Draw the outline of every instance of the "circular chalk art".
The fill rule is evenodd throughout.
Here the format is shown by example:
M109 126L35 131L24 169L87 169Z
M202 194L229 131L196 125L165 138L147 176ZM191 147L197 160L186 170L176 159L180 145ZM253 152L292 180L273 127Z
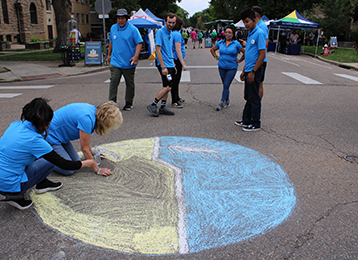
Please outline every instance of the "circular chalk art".
M58 191L41 194L30 193L37 212L45 224L73 239L84 242L89 245L131 254L148 254L152 255L173 254L187 254L236 243L254 236L264 234L284 221L291 213L296 202L294 187L281 167L256 151L231 143L207 139L174 136L122 141L96 147L107 157L102 162L101 167L111 168L113 175L106 177L97 175L87 169L82 169L71 176L51 175L51 180L64 182L64 186Z

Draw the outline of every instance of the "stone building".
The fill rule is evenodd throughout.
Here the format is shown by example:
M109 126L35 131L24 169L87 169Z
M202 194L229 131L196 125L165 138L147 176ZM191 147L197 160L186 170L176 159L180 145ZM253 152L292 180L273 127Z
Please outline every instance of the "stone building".
M27 43L31 41L31 37L35 37L41 40L46 40L56 38L57 34L56 28L55 15L52 4L51 5L52 0L1 0L0 11L0 41L8 41L14 43ZM74 13L76 17L78 28L84 37L91 32L90 9L90 0L71 0L72 6L72 13Z

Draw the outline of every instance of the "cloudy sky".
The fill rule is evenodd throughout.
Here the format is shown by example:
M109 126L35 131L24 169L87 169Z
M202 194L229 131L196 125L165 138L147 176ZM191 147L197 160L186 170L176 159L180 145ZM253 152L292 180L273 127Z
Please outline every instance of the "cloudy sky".
M209 7L209 0L182 0L181 3L177 3L180 7L189 12L190 17L191 16L195 13L203 10Z

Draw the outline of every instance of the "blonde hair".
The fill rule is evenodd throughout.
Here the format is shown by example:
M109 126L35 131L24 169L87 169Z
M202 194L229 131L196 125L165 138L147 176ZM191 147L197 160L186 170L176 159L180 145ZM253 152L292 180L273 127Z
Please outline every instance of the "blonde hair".
M119 108L115 102L111 101L108 101L97 107L96 115L95 113L96 118L95 131L100 136L108 134L113 130L117 129L122 123L123 121L122 114L119 109Z

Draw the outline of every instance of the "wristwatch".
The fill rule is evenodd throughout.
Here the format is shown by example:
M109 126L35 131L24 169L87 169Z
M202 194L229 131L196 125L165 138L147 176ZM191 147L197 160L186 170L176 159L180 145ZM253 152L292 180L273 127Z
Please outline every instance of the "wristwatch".
M253 68L251 72L253 72L255 75L256 72Z

